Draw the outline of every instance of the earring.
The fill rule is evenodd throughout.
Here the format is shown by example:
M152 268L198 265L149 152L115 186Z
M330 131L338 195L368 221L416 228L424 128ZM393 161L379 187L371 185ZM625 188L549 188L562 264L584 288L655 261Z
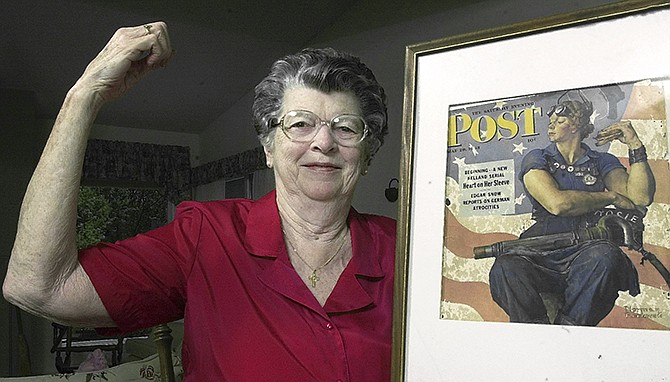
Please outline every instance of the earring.
M271 169L272 167L272 163L268 161L267 163L266 161L266 166Z

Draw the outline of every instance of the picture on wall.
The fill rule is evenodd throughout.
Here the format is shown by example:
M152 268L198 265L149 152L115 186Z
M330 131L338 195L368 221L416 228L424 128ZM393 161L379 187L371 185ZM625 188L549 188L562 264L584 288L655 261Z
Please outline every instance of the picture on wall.
M444 227L440 318L444 320L553 324L660 330L670 330L670 238L668 234L670 195L667 185L670 180L668 121L670 82L662 78L555 91L451 106L448 113Z
M615 3L407 46L405 79L394 302L392 381L463 381L590 380L627 381L631 379L662 380L668 376L667 355L670 351L670 175L668 123L670 112L670 40L670 3L666 0L635 0ZM630 354L644 354L644 363Z

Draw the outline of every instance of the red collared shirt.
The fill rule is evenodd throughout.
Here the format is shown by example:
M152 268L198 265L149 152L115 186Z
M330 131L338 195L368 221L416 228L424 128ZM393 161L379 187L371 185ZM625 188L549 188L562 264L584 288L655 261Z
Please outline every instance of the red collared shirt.
M232 200L202 203L186 202L179 205L176 219L164 227L115 244L102 244L81 252L80 260L112 318L123 332L184 318L185 336L182 351L185 381L386 381L390 379L393 273L395 246L395 221L389 218L358 213L352 209L348 218L352 241L353 257L343 272L325 306L321 307L291 265L283 239L274 191L259 200Z

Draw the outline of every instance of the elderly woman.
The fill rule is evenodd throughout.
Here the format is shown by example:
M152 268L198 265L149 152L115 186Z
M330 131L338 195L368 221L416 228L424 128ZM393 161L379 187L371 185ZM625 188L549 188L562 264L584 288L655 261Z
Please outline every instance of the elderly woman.
M624 209L634 209L638 206L648 206L652 201L655 190L655 182L647 161L645 149L629 121L620 121L604 129L596 136L597 144L601 145L617 139L629 147L630 172L610 153L594 151L581 141L595 130L590 121L592 107L585 98L581 101L566 100L551 109L548 133L551 146L529 152L522 162L520 177L533 205L533 217L535 224L522 234L522 238L566 232L587 226L594 211L610 205ZM594 240L544 253L538 256L498 256L490 272L490 286L493 299L505 310L512 322L550 323L540 293L558 293L564 301L553 323L568 325L597 325L612 309L620 291L628 290L631 295L639 294L639 284L636 270L629 259L617 246L606 240Z
M392 219L357 213L350 205L359 176L364 175L387 130L385 94L369 69L356 58L330 49L307 50L275 62L268 77L257 86L253 111L257 131L276 179L276 190L257 201L241 200L180 204L175 221L161 228L115 244L101 244L76 254L75 239L76 204L82 160L88 134L97 111L109 100L118 96L148 72L167 63L172 53L165 23L120 29L67 95L22 206L19 229L4 287L5 298L31 312L69 325L106 327L123 333L184 317L183 364L187 381L382 381L390 377L392 295L395 223Z

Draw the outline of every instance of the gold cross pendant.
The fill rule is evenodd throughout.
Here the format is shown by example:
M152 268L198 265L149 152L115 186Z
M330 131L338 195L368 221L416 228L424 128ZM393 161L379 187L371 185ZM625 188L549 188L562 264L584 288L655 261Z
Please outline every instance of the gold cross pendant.
M310 276L307 278L309 279L312 286L314 288L316 287L317 283L319 280L319 278L316 273L316 270L314 270Z

